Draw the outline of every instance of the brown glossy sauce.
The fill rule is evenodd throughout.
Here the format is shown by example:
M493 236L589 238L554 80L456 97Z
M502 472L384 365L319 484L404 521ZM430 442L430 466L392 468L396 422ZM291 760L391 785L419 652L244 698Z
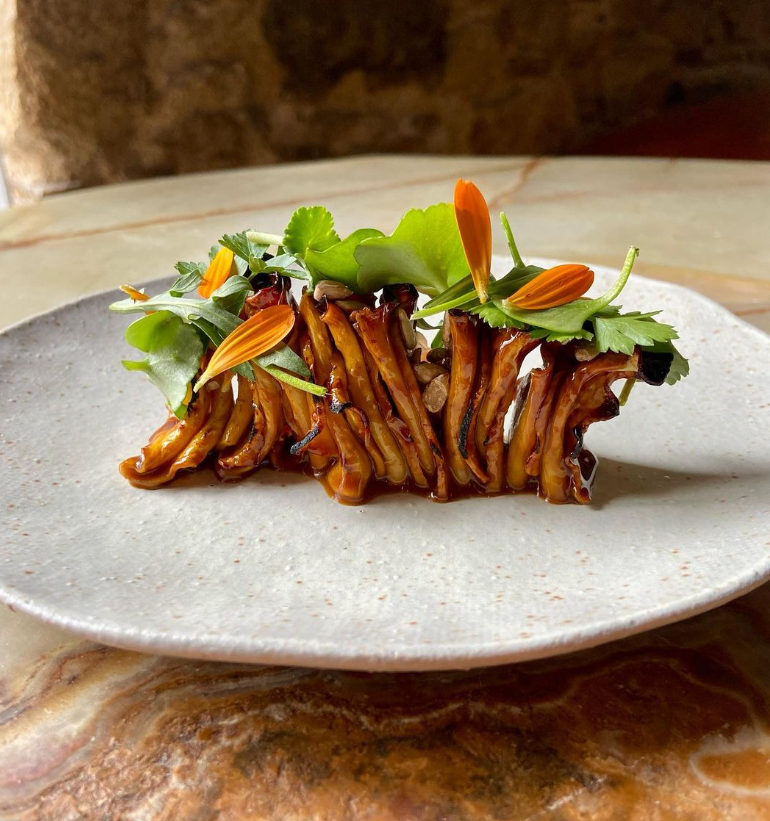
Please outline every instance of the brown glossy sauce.
M385 480L373 478L369 481L363 498L356 502L349 502L336 496L325 480L326 471L316 472L308 462L298 463L296 458L289 455L287 451L280 454L274 454L273 461L267 460L244 475L221 476L214 470L215 456L211 454L202 466L211 470L217 480L224 484L231 484L246 481L259 470L272 470L277 474L286 473L305 476L321 485L329 498L347 506L356 507L372 501L381 496L400 495L414 495L442 504L462 499L483 497L487 498L517 495L538 495L538 484L534 479L526 488L518 489L505 488L491 492L473 478L467 485L459 485L451 480L449 487L450 491L448 499L439 498L431 488L420 487L410 480L398 485L393 484ZM184 473L197 473L200 469Z

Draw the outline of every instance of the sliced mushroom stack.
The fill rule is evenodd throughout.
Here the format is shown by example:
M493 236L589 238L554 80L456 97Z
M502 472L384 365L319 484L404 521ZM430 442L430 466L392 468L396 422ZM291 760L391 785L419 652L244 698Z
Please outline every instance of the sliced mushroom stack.
M328 389L324 399L310 395L256 368L254 381L224 373L192 396L185 419L169 418L137 456L124 460L120 472L134 485L151 489L172 481L178 473L210 462L221 479L239 478L264 465L313 473L339 503L357 504L388 486L425 492L441 501L472 492L502 493L536 490L543 498L556 503L589 501L596 460L582 445L589 424L617 416L620 405L610 386L619 378L662 385L671 363L671 355L600 353L583 343L544 343L517 329L493 329L466 312L448 311L443 330L444 347L432 349L410 320L418 294L411 286L386 287L377 305L372 297L357 295L339 282L321 282L296 305L285 277L273 276L246 301L244 317L275 304L290 304L298 315L287 344L307 362L316 383ZM523 359L539 346L543 364L521 376ZM513 405L513 420L508 431L503 428Z

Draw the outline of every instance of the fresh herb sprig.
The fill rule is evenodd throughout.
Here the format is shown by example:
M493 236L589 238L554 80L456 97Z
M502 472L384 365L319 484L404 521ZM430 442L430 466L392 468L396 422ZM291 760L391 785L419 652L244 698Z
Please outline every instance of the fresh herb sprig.
M281 235L249 230L224 235L209 253L209 263L222 247L232 251L232 269L218 288L206 300L191 296L202 284L210 264L199 262L180 262L175 265L178 275L168 292L143 300L140 293L109 306L114 312L147 314L126 329L127 342L147 355L144 360L123 362L127 369L143 371L162 390L173 413L184 416L193 381L207 346L217 346L243 322L239 317L246 299L253 290L252 279L261 274L277 274L307 281L310 288L325 279L341 282L358 294L374 293L387 285L410 284L431 298L412 317L424 328L432 328L424 319L456 308L474 314L492 327L517 327L549 342L592 341L598 352L614 351L630 355L637 348L671 355L673 360L667 381L672 384L688 374L690 366L672 342L679 337L673 327L657 320L658 312L623 312L615 303L629 279L639 249L631 247L616 282L604 295L594 299L566 296L567 302L536 310L523 307L528 285L545 271L542 267L524 264L505 213L499 214L513 263L506 276L483 278L483 304L471 276L453 205L440 203L426 209L410 209L389 236L374 228L359 228L343 239L336 231L332 214L323 206L297 208ZM326 389L313 383L306 362L282 342L270 351L233 369L251 380L258 366L296 388L321 396ZM442 344L440 329L434 339L434 346ZM552 268L548 275L560 278L561 273ZM509 300L524 287L518 300Z
M254 273L251 264L260 271L283 273L296 262L294 257L264 259L267 247L248 242L245 232L223 237L220 245L230 249L243 264L235 266L235 271L206 300L189 295L199 287L208 267L204 263L180 262L175 266L179 276L168 291L147 299L130 298L113 303L109 310L122 314L143 313L147 315L128 326L125 336L129 344L148 355L142 361L124 360L125 369L142 371L163 393L171 411L180 418L184 417L191 394L192 383L199 370L204 352L209 345L216 347L243 322L239 317L246 298L254 292L249 279ZM233 368L236 373L253 381L255 367L262 368L278 379L306 392L320 396L325 395L325 389L313 383L311 373L305 361L286 344L280 343L271 350ZM218 246L208 255L213 259Z

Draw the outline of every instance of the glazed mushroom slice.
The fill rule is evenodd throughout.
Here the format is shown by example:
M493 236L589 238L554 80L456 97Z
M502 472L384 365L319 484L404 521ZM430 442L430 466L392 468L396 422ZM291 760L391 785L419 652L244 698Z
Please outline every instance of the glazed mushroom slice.
M478 329L476 319L465 313L451 310L448 314L447 328L452 340L451 372L447 399L443 419L444 446L447 454L447 459L454 481L461 486L468 485L471 479L471 473L460 447L462 425L471 408L471 403L477 368L478 352Z
M355 435L347 421L340 413L335 413L331 403L328 399L323 399L327 427L338 449L339 457L323 477L328 489L334 499L347 504L354 504L363 500L367 484L372 474L372 463L364 446ZM327 389L332 390L331 380L334 374L340 380L340 362L344 373L344 361L341 357L335 362L335 353L327 330L310 295L305 293L300 302L300 312L306 324L313 356L313 372L317 383L326 385ZM332 373L336 363L336 372Z
M331 399L329 407L331 412L344 415L346 421L359 440L365 447L371 460L375 477L381 480L385 475L385 466L383 458L376 443L373 439L367 417L354 403L351 399L348 387L348 376L343 356L336 350L332 356L332 363L329 381L329 392Z
M312 436L310 430L302 440L302 450L309 454L311 465L317 473L327 468L338 455L337 445L326 422L327 409L328 405L326 400L314 395L305 394L306 405L312 422ZM301 342L302 355L315 379L316 367L309 336L305 335Z
M245 377L239 375L236 380L237 394L232 412L223 432L216 446L218 451L234 446L244 437L251 423L253 412L253 396L250 383Z
M487 470L487 481L485 489L488 493L498 493L503 489L505 482L505 448L504 433L505 417L515 397L517 384L513 382L510 386L507 393L499 404L495 417L487 433L485 454Z
M434 498L443 501L449 499L449 477L443 453L421 391L410 362L402 335L396 333L392 325L394 339L392 349L395 355L397 366L402 374L404 383L416 412L422 432L429 445L435 466L435 485L433 493ZM391 317L391 323L396 323L396 317Z
M132 473L143 474L152 472L159 468L172 462L187 446L203 425L207 417L209 404L207 394L193 396L186 418L180 420L172 415L163 426L154 433L147 446L141 448L140 455L124 461L123 465L133 461Z
M322 318L332 335L335 345L342 355L348 379L348 389L355 406L365 417L370 432L384 463L385 478L390 482L397 485L403 484L407 477L406 462L396 441L383 417L372 386L364 355L357 337L344 312L336 305L328 304Z
M395 405L398 415L407 426L411 439L416 446L422 471L428 475L434 475L436 471L435 457L423 427L419 411L401 368L397 355L397 345L404 351L403 343L400 336L400 328L394 325L392 321L393 307L392 303L386 303L375 309L366 309L352 314L353 325L376 364L383 381ZM417 390L417 402L422 406ZM393 333L394 329L398 336Z
M252 397L252 422L244 438L233 447L220 453L217 462L217 473L222 478L235 478L256 469L267 455L277 432L278 420L274 418L277 410L273 404L267 410L263 405L263 399L256 381L251 384ZM271 397L270 392L265 392L265 399L269 404ZM279 399L280 417L282 422L283 416Z
M651 354L637 350L632 356L616 353L605 353L575 367L571 374L565 376L555 398L544 446L539 479L539 493L545 499L561 504L572 499L580 503L589 503L591 496L591 483L596 461L583 447L583 437L589 425L597 421L610 419L619 414L619 401L609 387L618 379L637 379L653 384L660 384L666 379L672 356L665 354Z
M488 387L482 399L476 421L474 434L478 450L483 453L489 431L497 416L501 405L507 397L511 397L511 387L515 386L523 358L540 344L540 340L532 338L527 332L513 329L498 331L493 343L494 353Z
M233 406L232 390L228 381L223 385L213 382L208 384L198 397L198 402L205 406L205 418L203 423L182 451L174 458L150 472L141 473L127 460L120 465L120 473L136 486L148 489L157 488L173 480L180 471L196 469L213 450L226 425Z
M405 461L408 471L408 475L417 488L429 488L429 481L422 469L417 448L406 424L395 413L395 406L382 379L377 365L374 359L366 348L363 352L374 395L383 418L394 439Z
M540 349L543 360L542 367L532 369L520 382L517 393L512 430L507 452L506 473L508 486L514 490L524 490L536 481L539 474L541 457L551 408L556 391L551 389L553 384L560 381L563 369L562 362L570 368L571 355L565 346L558 343L545 343Z
M492 343L496 334L487 326L481 323L478 327L478 359L472 399L460 423L459 436L459 450L478 484L484 485L488 481L483 453L477 446L475 433L478 414L490 382L493 354ZM450 335L444 338L451 343L451 335L449 331L449 312L445 318L444 332Z

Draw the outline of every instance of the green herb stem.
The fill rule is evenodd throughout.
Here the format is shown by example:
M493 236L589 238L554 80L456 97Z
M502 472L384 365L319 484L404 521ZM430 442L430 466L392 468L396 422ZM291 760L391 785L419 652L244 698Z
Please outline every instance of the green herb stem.
M279 235L255 231L248 231L246 234L248 239L252 242L258 245L263 245L272 246L270 245L282 246L284 242L284 239L283 235Z
M477 299L477 295L475 291L471 291L454 299L440 303L431 307L427 306L411 315L413 319L421 319L459 307L463 306Z
M500 220L506 235L509 248L515 267L520 268L525 266L514 239L511 227L506 214L504 212L500 212Z

